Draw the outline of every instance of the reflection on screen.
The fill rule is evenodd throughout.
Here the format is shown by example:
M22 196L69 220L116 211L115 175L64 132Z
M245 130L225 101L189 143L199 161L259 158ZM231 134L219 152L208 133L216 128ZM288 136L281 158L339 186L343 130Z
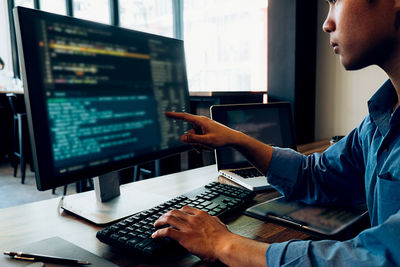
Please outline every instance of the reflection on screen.
M37 21L38 44L49 125L54 165L58 174L131 158L147 153L181 145L179 138L180 134L188 130L187 123L169 120L163 115L166 110L187 112L189 108L187 101L187 86L182 43L156 37L152 38L147 35L145 39L141 34L119 36L112 31L106 31L100 27L83 27L44 19Z
M226 112L225 121L219 121L231 128L242 132L264 143L274 146L285 147L289 147L293 144L291 134L291 127L289 117L290 116L289 112L284 109L278 108L260 108L257 109L230 110ZM249 165L247 161L238 151L231 148L224 148L219 150L221 156L220 161L221 164L225 165L241 163Z

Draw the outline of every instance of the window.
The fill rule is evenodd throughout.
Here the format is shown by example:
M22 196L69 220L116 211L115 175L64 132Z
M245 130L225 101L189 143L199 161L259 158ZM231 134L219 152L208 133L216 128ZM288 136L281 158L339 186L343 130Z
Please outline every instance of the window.
M120 25L123 27L130 28L136 30L148 32L169 37L173 37L173 16L172 1L170 0L119 0Z
M0 57L4 61L5 65L3 70L0 70L0 87L9 87L9 82L13 76L12 53L11 49L10 32L10 28L8 19L7 6L6 1L0 1L0 32L2 33L1 37L0 48Z
M73 10L74 17L90 20L102 23L110 24L110 9L109 0L73 0Z
M14 20L13 22L12 8L18 6L30 8L34 8L35 5L34 0L14 0L12 1L8 1L10 30L11 28L10 35L10 39L12 50L11 55L12 53L13 69L13 75L17 77L20 77L20 68L18 60L18 56L16 40L14 29L15 30Z
M66 15L66 4L65 0L40 0L40 7L42 10L63 15Z
M43 10L60 14L72 14L76 17L120 26L170 37L185 39L186 61L190 91L197 92L224 91L267 91L267 20L268 0L232 0L228 1L220 0L83 0L14 0L15 4L33 8L35 4ZM11 37L15 65L19 66L16 57L16 42ZM14 72L18 73L18 67L14 67ZM13 24L12 17L9 21Z
M191 91L266 91L267 87L267 0L253 0L249 1L235 0L226 1L222 0L184 0L184 36L188 71L189 87Z
M20 6L30 8L34 8L34 0L14 0L14 6Z

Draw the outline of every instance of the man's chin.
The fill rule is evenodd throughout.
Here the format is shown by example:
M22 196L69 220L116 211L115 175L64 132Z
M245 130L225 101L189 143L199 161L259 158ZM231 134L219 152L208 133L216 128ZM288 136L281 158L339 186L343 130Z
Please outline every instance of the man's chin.
M345 69L345 70L349 71L353 71L362 69L370 65L365 62L353 60L345 60L341 55L340 59L341 63Z
M345 70L350 71L354 71L362 69L361 67L357 67L352 65L347 65L343 64L343 65L345 69Z

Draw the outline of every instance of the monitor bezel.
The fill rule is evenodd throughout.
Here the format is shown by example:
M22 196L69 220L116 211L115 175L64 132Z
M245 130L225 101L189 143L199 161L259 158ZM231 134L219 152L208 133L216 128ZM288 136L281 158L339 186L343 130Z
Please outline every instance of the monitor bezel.
M50 136L48 129L48 123L47 113L45 107L45 95L43 90L38 90L43 84L41 79L39 54L36 49L36 45L31 44L37 42L34 29L35 25L34 21L38 19L55 18L66 23L77 23L91 25L109 30L118 32L118 34L133 34L142 35L144 38L149 37L167 39L173 41L182 46L184 73L187 82L187 77L184 46L182 40L132 30L71 17L46 12L22 7L17 7L13 9L16 28L17 44L20 57L21 69L24 87L24 93L33 158L37 187L41 191L72 183L83 179L95 177L107 173L131 167L135 165L147 162L186 151L192 149L188 144L181 143L176 147L170 148L128 159L109 163L103 165L71 172L54 176L54 164L52 160L52 154ZM186 92L187 105L189 108L189 93L187 89ZM39 104L31 105L33 102ZM188 86L186 81L186 89Z

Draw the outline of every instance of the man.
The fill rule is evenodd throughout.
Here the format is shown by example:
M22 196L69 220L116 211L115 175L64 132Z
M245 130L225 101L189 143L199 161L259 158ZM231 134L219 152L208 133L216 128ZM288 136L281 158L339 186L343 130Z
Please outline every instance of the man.
M267 244L258 242L233 234L216 218L210 216L204 212L188 207L166 213L156 221L155 226L167 224L173 226L155 231L153 238L168 236L176 240L191 252L209 261L219 260L230 266L299 266L357 266L400 266L400 111L399 107L400 92L400 0L329 0L329 13L323 27L324 31L329 33L334 52L340 56L341 63L348 70L360 69L373 64L380 66L388 75L390 79L378 90L368 103L369 114L357 128L322 154L315 154L307 157L288 149L273 148L206 118L187 114L167 113L170 117L185 120L193 124L194 128L180 138L183 142L212 148L226 146L232 146L245 155L258 169L264 173L271 184L289 199L296 199L311 203L357 203L366 201L371 219L371 228L364 231L353 239L342 242L329 240L315 241L290 241L279 244Z
M0 56L0 70L3 70L4 69L4 65L5 65L3 60L2 60Z

